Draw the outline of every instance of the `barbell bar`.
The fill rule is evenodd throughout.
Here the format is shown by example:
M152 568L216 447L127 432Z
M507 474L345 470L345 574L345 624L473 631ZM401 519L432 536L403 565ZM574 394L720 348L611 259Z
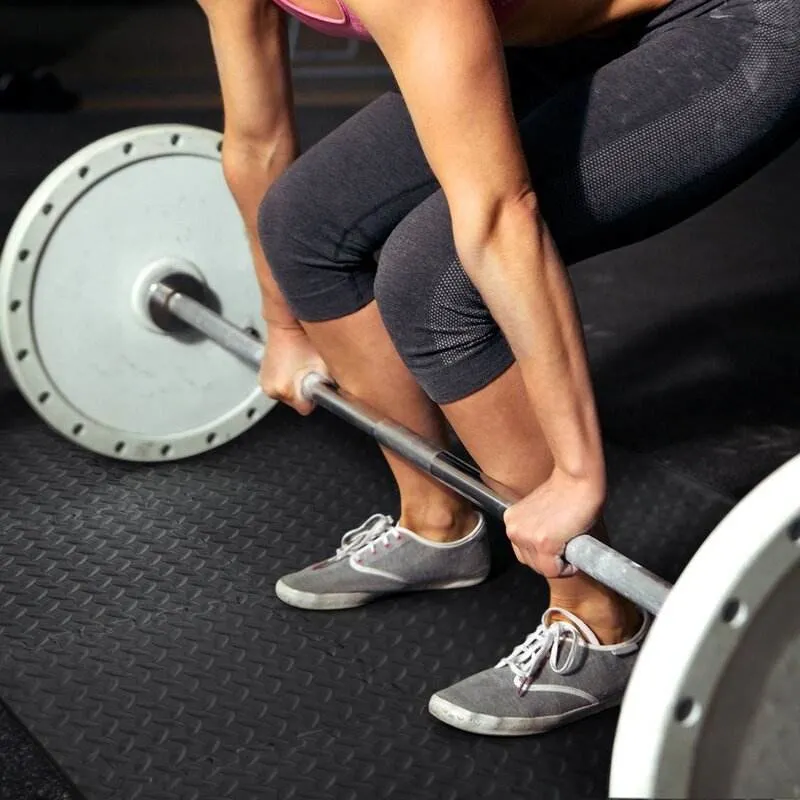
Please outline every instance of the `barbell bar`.
M302 379L302 392L305 398L368 434L379 443L500 520L517 499L512 490L490 479L453 454L436 446L400 424L381 415L366 404L339 389L319 374L311 373ZM582 534L569 541L564 555L567 562L654 614L658 614L670 589L670 584L590 535ZM177 291L167 282L156 282L149 287L150 305L164 310L238 357L255 369L260 367L264 349L262 343L191 296ZM188 276L167 276L171 284L193 284ZM203 288L197 283L198 294Z

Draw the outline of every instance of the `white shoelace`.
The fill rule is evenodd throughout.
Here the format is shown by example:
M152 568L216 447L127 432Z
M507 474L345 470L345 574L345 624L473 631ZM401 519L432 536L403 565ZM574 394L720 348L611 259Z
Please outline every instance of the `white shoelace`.
M378 544L384 544L389 542L390 538L401 539L400 535L391 517L380 514L374 514L358 527L345 533L334 557L337 560L357 554L367 549L374 554Z
M531 634L506 657L497 664L496 668L509 667L515 676L514 683L521 697L525 694L532 683L535 675L548 658L551 669L555 672L561 674L568 672L574 667L580 652L580 643L595 639L590 629L581 621L568 612L557 608L552 608L546 611L538 628ZM550 621L554 611L564 615L569 621ZM566 656L562 659L562 653L567 647Z

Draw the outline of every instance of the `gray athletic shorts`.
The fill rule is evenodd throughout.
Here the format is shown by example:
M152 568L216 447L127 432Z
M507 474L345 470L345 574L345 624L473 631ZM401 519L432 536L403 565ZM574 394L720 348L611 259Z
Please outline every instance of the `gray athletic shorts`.
M744 181L791 142L800 121L800 0L675 0L661 11L627 21L610 35L589 37L546 48L508 48L506 58L513 102L535 192L543 215L567 264L647 237L686 218ZM374 301L400 355L428 395L438 404L456 401L486 386L514 362L508 344L461 265L455 251L447 203L426 162L401 95L393 91L375 101L301 156L267 193L259 217L260 239L278 284L299 321L323 321L346 316Z

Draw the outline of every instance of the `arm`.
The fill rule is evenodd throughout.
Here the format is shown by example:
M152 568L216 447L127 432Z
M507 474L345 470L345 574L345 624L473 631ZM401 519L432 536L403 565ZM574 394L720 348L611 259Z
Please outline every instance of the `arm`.
M465 269L483 297L518 360L529 397L554 458L556 475L584 485L598 495L598 507L605 490L602 447L581 330L566 272L539 212L511 110L500 38L488 2L480 0L353 0L354 9L362 18L390 64L404 96L428 160L446 195L451 215L456 248Z
M268 0L199 0L207 17L220 80L225 118L224 142L222 159L224 174L244 221L263 298L263 316L274 327L298 327L297 323L272 276L258 240L256 223L259 204L270 185L298 155L288 63L288 49L284 15Z

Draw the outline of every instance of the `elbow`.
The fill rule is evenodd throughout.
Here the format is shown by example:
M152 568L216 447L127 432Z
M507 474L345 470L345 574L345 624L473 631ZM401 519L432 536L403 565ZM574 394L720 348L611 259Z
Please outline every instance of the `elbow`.
M281 174L286 170L296 157L296 148L293 136L243 136L233 133L226 133L224 140L222 154L222 169L225 182L234 195L249 194L254 191L264 191Z
M456 251L467 273L482 271L485 266L511 256L530 245L532 236L538 240L543 227L536 195L530 188L518 194L489 200L470 206L451 206L451 213Z

